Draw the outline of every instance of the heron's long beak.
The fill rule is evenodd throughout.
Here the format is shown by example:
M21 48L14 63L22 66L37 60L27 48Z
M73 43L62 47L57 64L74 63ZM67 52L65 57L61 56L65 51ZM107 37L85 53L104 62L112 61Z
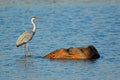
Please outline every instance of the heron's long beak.
M40 20L42 18L36 18L36 20Z

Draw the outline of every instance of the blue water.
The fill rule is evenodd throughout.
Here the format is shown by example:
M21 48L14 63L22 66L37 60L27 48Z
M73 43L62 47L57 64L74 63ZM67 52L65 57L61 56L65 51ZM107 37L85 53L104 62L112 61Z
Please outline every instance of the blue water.
M120 23L120 6L118 5L93 5L83 6L67 5L59 6L55 5L47 6L40 6L36 5L38 6L4 6L0 7L0 80L119 80L120 78ZM82 61L56 60L52 60L41 58L41 56L43 56L54 50L62 48L77 47L85 46L87 45L94 45L97 49L101 56L98 60L94 61ZM24 55L23 46L17 48L15 44L18 37L21 33L27 30L32 30L33 26L31 25L30 18L33 16L40 17L41 19L40 21L36 21L37 27L37 31L33 39L34 40L31 40L29 44L31 51L33 55L32 57L27 57L25 60Z

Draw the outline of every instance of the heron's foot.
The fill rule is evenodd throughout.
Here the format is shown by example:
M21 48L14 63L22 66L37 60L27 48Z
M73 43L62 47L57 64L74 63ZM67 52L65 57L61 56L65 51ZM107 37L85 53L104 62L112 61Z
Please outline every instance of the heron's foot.
M26 57L26 54L24 54L24 57Z
M29 53L28 56L29 57L33 56L32 53Z

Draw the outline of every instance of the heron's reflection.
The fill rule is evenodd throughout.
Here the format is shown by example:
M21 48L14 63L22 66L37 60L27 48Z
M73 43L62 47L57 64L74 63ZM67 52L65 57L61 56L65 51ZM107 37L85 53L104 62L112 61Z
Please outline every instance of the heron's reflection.
M30 67L28 68L32 67L31 68L35 67L35 60L42 58L44 57L38 56L24 56L20 57L20 59L18 61L18 62L21 67L26 67L24 68Z
M18 62L18 69L19 73L23 73L18 76L24 77L25 80L37 80L35 79L34 79L36 75L36 73L38 70L38 66L36 66L37 62L36 64L36 59L32 58L34 57L25 56L27 57L23 56L20 58L19 59L17 62Z
M34 65L31 57L25 56L27 57L24 56L22 57L18 60L18 62L20 66L25 68L29 69L30 67ZM29 67L29 68L28 68L28 67Z

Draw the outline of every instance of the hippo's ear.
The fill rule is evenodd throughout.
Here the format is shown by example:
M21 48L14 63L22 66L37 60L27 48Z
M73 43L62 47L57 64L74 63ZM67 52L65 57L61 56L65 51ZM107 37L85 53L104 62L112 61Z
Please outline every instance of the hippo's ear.
M74 48L72 47L69 48L65 50L68 52L72 49Z

